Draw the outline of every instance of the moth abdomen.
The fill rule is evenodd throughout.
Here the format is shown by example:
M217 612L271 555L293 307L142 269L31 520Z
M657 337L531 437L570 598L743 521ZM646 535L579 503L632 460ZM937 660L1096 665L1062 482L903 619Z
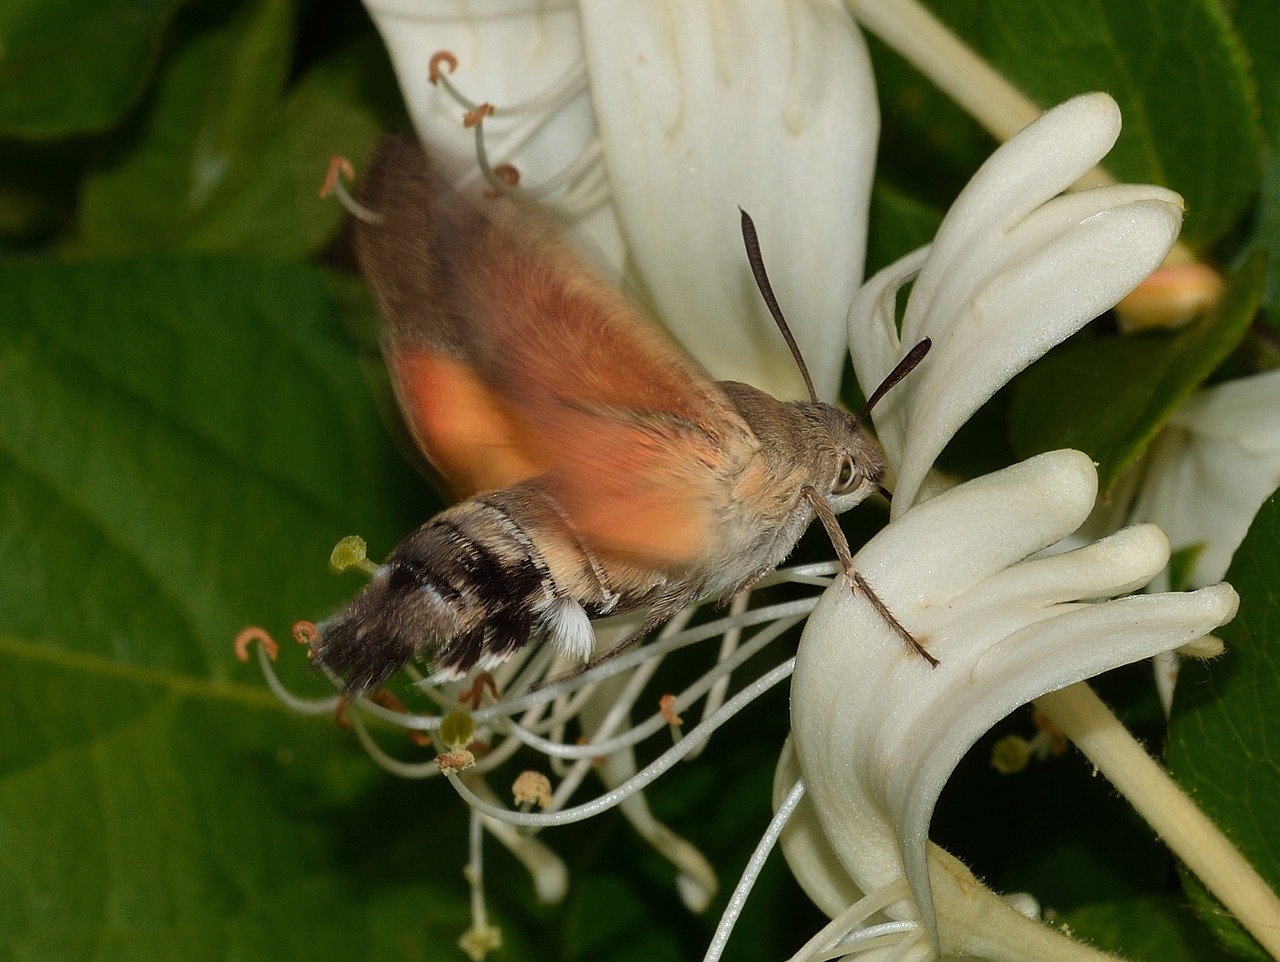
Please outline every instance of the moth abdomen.
M544 634L552 636L562 647L587 658L593 640L587 608L595 615L602 607L592 592L581 598L581 584L560 584L528 529L548 524L545 513L530 508L531 483L459 503L419 527L398 545L361 593L333 617L319 626L314 663L345 678L344 691L353 695L378 687L415 657L424 660L432 670L459 677L474 668L490 669ZM534 503L547 497L537 492Z

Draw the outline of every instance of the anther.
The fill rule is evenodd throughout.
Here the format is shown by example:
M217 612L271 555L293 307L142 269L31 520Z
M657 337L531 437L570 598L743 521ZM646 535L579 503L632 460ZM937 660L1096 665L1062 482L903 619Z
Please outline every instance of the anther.
M676 712L676 696L672 694L664 694L659 700L659 704L660 712L666 723L674 728L678 728L683 725L683 720Z
M233 643L234 652L238 660L242 662L247 662L249 658L248 645L255 641L260 644L270 660L274 662L278 658L279 646L264 629L256 626L249 626L238 633Z
M464 748L453 751L441 753L436 756L436 761L442 774L446 776L453 775L460 771L475 766L475 756Z
M591 760L593 765L597 767L603 764L606 760L606 756L602 755L595 755ZM588 743L586 736L579 736L576 741L576 745L584 745Z
M291 630L292 636L297 644L311 646L320 639L320 633L318 628L314 622L302 620L294 623Z
M339 155L335 155L331 157L324 181L318 193L319 197L324 198L333 195L351 215L367 223L378 225L382 224L384 219L382 215L365 207L355 200L347 190L342 178L353 180L355 174L354 167L348 159Z
M512 787L514 801L521 809L526 811L535 804L540 808L545 809L552 799L551 785L547 776L539 772L531 770L527 770L520 773L515 780Z
M1221 299L1225 286L1222 276L1210 266L1199 262L1172 266L1161 266L1114 306L1121 333L1130 334L1153 329L1174 330L1182 327L1214 305Z
M484 118L493 114L495 109L492 104L487 102L480 104L464 113L463 122L465 127L469 129L480 125Z
M441 65L447 67L448 73L452 73L457 69L458 63L457 57L452 53L446 50L442 50L435 53L429 61L429 82L437 86L442 78Z
M1049 753L1055 757L1059 757L1065 754L1068 748L1068 740L1066 734L1046 716L1038 710L1032 710L1032 721L1038 732L1037 739L1043 738L1047 743Z
M492 178L512 192L519 187L520 176L518 169L513 164L505 163L494 166L485 176L492 174ZM508 191L500 191L495 189L483 191L484 199L492 201Z
M337 727L345 731L351 731L352 725L347 715L347 711L351 703L351 699L348 696L340 694L338 698L337 706L334 712L334 722Z
M486 671L482 671L475 676L472 686L458 693L457 699L459 703L468 707L474 711L479 709L482 701L484 690L488 689L494 701L499 700L500 696L497 684L492 674Z
M663 694L659 700L659 711L669 727L673 743L678 743L683 736L682 728L683 720L676 712L677 697L672 694Z
M344 177L348 180L353 180L355 175L354 166L348 158L340 155L333 155L330 159L325 178L316 196L324 200L336 191L340 185L340 178Z

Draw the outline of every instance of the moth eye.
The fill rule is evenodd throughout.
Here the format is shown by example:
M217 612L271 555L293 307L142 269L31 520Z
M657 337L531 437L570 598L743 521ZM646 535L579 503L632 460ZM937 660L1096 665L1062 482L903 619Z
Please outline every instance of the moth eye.
M832 494L842 494L854 487L861 482L861 473L851 455L845 455L841 460L838 473L830 489Z

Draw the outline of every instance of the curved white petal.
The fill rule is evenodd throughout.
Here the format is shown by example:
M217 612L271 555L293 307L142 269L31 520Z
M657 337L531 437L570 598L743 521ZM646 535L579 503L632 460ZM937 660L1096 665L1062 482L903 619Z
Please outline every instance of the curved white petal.
M923 260L919 252L882 271L860 291L849 312L849 333L858 379L866 391L875 387L907 346L929 336L934 349L914 373L880 403L873 416L881 440L898 474L893 507L894 517L911 507L930 468L958 427L1014 375L1113 304L1159 264L1175 240L1181 220L1181 200L1176 194L1158 187L1122 185L1060 194L1108 151L1119 131L1119 113L1106 94L1088 94L1072 99L1045 114L997 150L956 200ZM918 270L898 338L892 301L898 288Z
M459 63L448 79L469 99L504 107L523 103L550 90L563 92L543 109L506 118L497 116L484 121L485 142L492 164L513 163L521 172L522 184L535 187L555 177L592 149L598 135L586 78L581 27L577 10L571 3L548 4L518 0L470 0L445 4L423 0L366 0L365 4L387 48L416 131L459 186L478 177L475 132L462 126L463 109L443 87L429 83L429 62L438 51L449 51ZM605 260L620 268L627 256L612 206L604 202L583 215L578 226Z
M911 652L866 601L839 584L828 591L808 623L798 652L792 691L792 722L796 753L815 809L833 851L858 888L872 892L903 876L910 882L922 918L935 935L925 849L932 809L954 766L983 732L1017 706L1110 668L1179 646L1208 632L1234 614L1235 593L1225 584L1192 593L1096 601L1142 586L1166 563L1168 543L1152 525L1130 528L1090 546L1045 558L1025 559L1072 532L1087 517L1096 493L1096 474L1089 459L1079 452L1058 450L962 485L918 506L871 541L854 561L898 619L941 661L935 669Z
M864 43L847 13L826 0L706 0L624 4L581 0L591 84L614 201L642 283L664 321L716 377L746 381L785 398L804 394L796 369L759 296L743 253L738 206L754 216L775 289L823 397L835 397L846 350L842 318L860 280L878 120L874 87Z
M1222 578L1260 505L1280 484L1280 371L1272 371L1198 391L1178 410L1152 446L1144 480L1131 517L1156 522L1165 530L1175 548L1203 545L1190 570L1190 585L1202 585Z
M865 895L853 882L841 864L823 832L811 799L807 793L796 807L780 837L779 844L792 875L813 903L830 918L834 918ZM801 776L800 766L794 750L793 738L789 736L784 744L775 772L771 801L775 812L791 788Z

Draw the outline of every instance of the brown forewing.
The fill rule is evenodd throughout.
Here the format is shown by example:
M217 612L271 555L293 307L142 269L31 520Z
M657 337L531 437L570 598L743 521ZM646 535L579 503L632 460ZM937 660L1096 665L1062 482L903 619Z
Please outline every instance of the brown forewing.
M386 351L403 409L418 442L460 497L543 473L578 531L597 551L614 552L663 567L684 565L700 555L737 470L757 450L754 436L718 386L639 310L609 285L570 245L554 218L520 201L500 199L479 208L434 177L418 145L398 139L385 148L365 179L362 201L384 218L382 224L360 223L357 232L357 254L389 326Z

